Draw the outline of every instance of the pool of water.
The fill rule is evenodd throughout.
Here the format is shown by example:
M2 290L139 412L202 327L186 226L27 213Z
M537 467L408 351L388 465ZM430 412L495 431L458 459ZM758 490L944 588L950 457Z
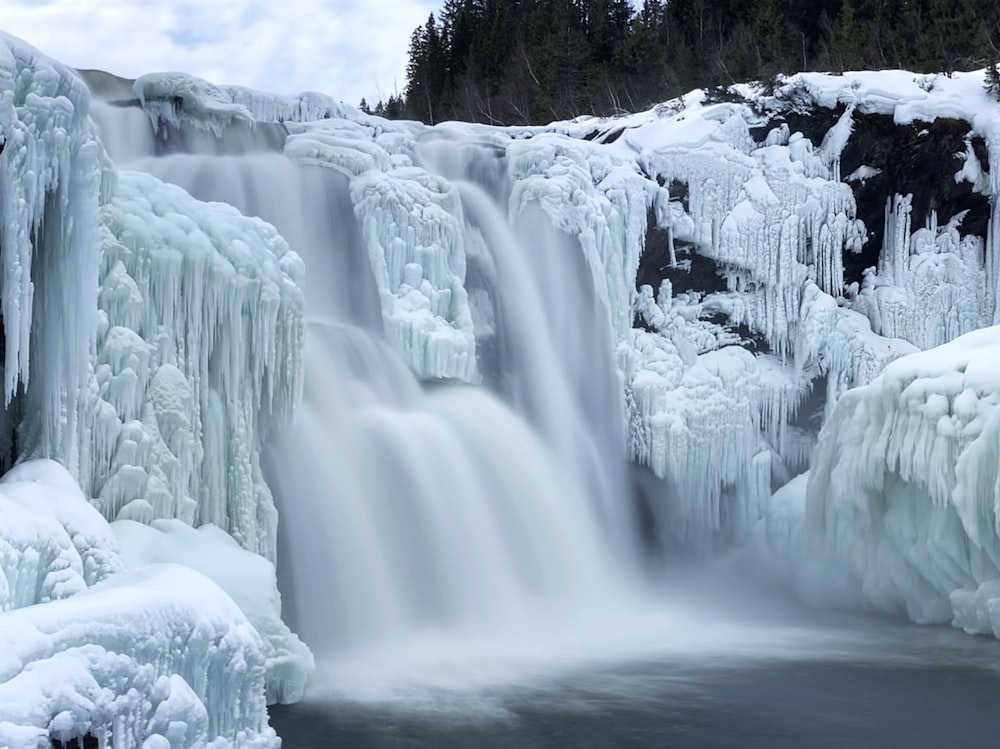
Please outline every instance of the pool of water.
M602 637L535 642L474 649L459 641L449 654L446 640L407 645L408 656L387 667L384 654L355 658L323 666L314 694L303 704L271 708L271 721L287 748L339 747L384 749L637 748L735 747L749 749L1000 747L1000 643L990 638L972 637L945 627L924 627L867 616L810 611L772 599L751 606L746 598L727 596L724 610L704 599L681 608L673 604L647 614L640 624L607 622Z

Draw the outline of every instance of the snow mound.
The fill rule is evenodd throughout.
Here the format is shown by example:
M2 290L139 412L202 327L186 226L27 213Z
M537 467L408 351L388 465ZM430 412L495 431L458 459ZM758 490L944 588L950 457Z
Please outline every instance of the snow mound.
M276 747L278 743L266 720L266 695L295 695L312 657L281 623L272 565L240 548L218 529L207 529L204 536L174 520L192 536L205 539L181 565L147 565L125 572L125 562L135 563L137 553L128 545L124 563L116 533L127 542L137 537L145 543L144 561L154 560L160 531L149 529L131 535L115 532L87 500L67 470L50 459L22 462L0 479L0 643L0 746L37 748L39 741L81 739L87 732L110 745L137 747L150 740L164 740L169 746ZM254 615L267 639L267 646L230 596L192 567L212 567L242 597L241 604Z
M267 560L242 548L228 535L215 526L205 525L195 529L177 520L157 520L148 526L128 520L120 520L111 525L125 564L130 568L140 568L151 564L172 562L197 570L221 587L237 604L263 639L268 704L297 702L302 697L306 680L313 668L313 655L281 620L281 601L276 582L274 566Z
M103 744L127 747L153 746L276 749L281 743L267 724L264 686L265 661L259 636L227 594L203 576L180 565L158 565L117 575L77 595L42 606L32 606L0 614L0 731L0 745L14 749L35 749L55 738L67 741L91 734Z
M75 481L61 465L49 460L39 460L20 464L0 479L0 611L66 598L123 569L115 540L103 518L86 500Z

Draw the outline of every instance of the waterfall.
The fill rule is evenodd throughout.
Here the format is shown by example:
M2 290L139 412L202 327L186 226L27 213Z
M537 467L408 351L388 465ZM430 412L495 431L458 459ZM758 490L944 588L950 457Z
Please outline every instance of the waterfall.
M425 156L425 166L458 183L466 225L463 240L469 266L466 282L476 331L481 384L420 383L384 336L379 295L345 175L321 166L301 166L273 149L273 132L262 133L260 141L235 145L173 131L168 139L122 133L137 124L133 108L97 109L98 125L125 143L123 166L142 170L183 187L200 200L224 201L274 224L307 265L306 391L293 428L271 439L264 467L280 511L279 572L290 622L317 655L321 678L348 658L439 632L455 639L526 637L541 620L562 627L595 619L629 595L632 580L622 554L634 545L624 453L622 392L606 318L576 239L553 229L541 213L528 211L512 227L507 216L508 187L503 156L487 146L466 142L448 162Z

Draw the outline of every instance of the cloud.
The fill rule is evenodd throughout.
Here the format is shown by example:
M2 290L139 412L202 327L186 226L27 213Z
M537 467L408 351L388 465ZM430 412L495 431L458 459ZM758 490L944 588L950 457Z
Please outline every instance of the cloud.
M159 71L184 71L218 83L233 83L285 95L313 89L356 105L362 96L372 101L404 89L406 57L411 31L441 6L440 0L212 0L6 0L0 21L3 31L21 38L57 60L79 68L97 68L128 77Z

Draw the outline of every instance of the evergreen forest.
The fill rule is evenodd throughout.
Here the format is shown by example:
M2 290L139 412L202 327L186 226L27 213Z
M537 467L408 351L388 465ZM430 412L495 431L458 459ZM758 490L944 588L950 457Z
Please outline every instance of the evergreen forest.
M409 46L406 89L371 107L362 100L361 108L391 117L406 117L433 124L448 119L503 124L541 123L586 114L606 115L642 109L700 87L714 87L808 70L906 69L924 73L969 70L995 65L1000 37L1000 4L995 0L645 0L639 5L629 0L445 0L442 9L413 31Z

